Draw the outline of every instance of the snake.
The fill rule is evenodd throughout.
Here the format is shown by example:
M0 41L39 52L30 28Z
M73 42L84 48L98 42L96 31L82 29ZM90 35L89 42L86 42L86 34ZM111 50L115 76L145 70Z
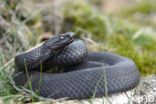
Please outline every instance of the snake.
M75 34L72 32L68 32L57 35L56 35L47 40L42 44L30 50L15 56L15 64L16 68L15 72L16 76L14 78L15 84L20 87L25 87L42 97L47 98L60 99L58 98L78 99L82 99L94 97L101 97L127 91L134 88L138 85L140 78L140 73L134 61L128 58L111 52L101 51L88 51L86 43L83 39L75 38ZM49 70L55 71L51 73Z

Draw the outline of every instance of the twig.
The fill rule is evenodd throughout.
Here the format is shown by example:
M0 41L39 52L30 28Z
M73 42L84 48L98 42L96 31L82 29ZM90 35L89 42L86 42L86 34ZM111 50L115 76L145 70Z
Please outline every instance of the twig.
M4 69L6 67L15 60L14 59L13 57L12 59L5 64L5 65L0 68L0 71Z

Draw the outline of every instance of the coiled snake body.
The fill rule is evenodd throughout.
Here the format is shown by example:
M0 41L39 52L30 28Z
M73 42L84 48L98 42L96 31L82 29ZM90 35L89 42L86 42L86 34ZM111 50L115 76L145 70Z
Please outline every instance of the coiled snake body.
M74 34L72 32L66 33L54 37L45 42L44 44L30 51L16 56L15 58L15 62L17 69L15 73L23 72L14 78L16 85L21 86L26 86L41 96L48 98L60 98L67 97L70 99L75 99L90 98L94 93L95 97L100 97L106 94L110 94L118 92L126 91L133 88L138 84L140 75L134 62L131 60L122 56L107 52L87 52L85 44L82 40L74 40ZM46 71L50 69L52 70L55 69L56 67L58 70L63 69L63 72L59 73L50 73ZM30 86L31 83L31 88Z

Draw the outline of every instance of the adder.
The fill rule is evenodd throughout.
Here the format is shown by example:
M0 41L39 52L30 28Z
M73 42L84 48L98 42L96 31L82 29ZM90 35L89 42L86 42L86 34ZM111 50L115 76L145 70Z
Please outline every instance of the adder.
M83 40L74 38L74 32L66 32L68 33L61 34L51 38L45 42L41 45L29 51L16 56L15 59L16 69L16 73L23 72L14 78L16 85L28 87L39 95L46 98L56 98L54 99L67 97L70 99L82 99L91 97L93 94L97 97L103 97L106 93L109 94L126 91L132 89L138 84L140 77L139 71L134 62L130 59L111 52L96 52L88 51L85 43ZM57 67L58 72L52 73L48 72L48 70L52 70L56 69Z

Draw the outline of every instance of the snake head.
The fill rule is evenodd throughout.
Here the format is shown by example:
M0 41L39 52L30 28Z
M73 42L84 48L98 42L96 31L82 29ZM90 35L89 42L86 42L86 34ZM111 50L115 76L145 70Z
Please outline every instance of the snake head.
M56 36L52 38L51 38L44 43L44 46L48 49L56 51L63 48L69 44L73 42L74 38L74 33L72 32L66 32L68 33L61 34Z

